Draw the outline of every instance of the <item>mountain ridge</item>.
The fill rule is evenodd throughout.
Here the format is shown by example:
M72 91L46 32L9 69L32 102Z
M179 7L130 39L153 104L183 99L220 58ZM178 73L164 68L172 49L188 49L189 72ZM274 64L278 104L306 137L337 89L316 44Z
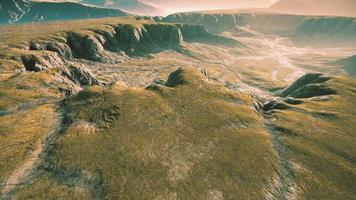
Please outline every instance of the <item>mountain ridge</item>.
M109 17L128 16L129 14L122 11L118 9L102 8L97 7L93 6L85 5L73 2L54 2L23 0L10 0L0 2L0 7L2 8L2 12L0 14L0 24L27 23L32 23L48 21L63 20L72 20L77 19L96 18Z

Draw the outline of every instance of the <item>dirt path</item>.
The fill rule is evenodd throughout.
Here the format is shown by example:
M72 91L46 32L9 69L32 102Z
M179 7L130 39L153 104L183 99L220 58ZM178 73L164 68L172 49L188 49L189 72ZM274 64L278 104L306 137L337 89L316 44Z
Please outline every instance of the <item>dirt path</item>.
M269 200L279 199L282 200L293 200L298 199L298 187L294 180L295 176L295 170L293 169L293 165L292 161L288 157L288 149L283 140L283 133L275 129L272 124L268 122L267 124L267 128L271 136L272 143L274 150L276 153L279 164L279 167L268 189L266 197Z
M2 191L1 199L11 199L11 195L13 191L17 188L22 186L28 182L35 174L34 172L35 172L36 167L40 160L43 151L44 151L46 144L47 139L52 137L60 132L61 128L60 127L62 120L62 115L58 113L57 116L58 114L56 121L55 121L53 130L43 139L37 142L36 146L35 147L30 156L17 168L16 168L8 178L5 183L4 187Z

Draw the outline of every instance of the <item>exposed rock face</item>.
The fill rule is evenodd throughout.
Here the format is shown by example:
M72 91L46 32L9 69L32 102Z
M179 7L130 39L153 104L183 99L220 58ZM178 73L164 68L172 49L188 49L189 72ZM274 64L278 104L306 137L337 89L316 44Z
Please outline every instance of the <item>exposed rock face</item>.
M184 41L185 40L189 40L199 38L203 38L211 35L206 29L203 25L187 24L177 24L183 36Z
M94 36L71 32L72 33L68 33L67 41L68 45L72 50L74 57L81 58L85 58L90 60L99 61L102 59L102 50L103 52L104 48L102 45Z
M264 111L275 110L284 110L289 108L291 107L282 100L278 100L276 101L270 101L263 105L263 109Z
M64 41L44 41L38 40L29 42L29 52L20 57L21 62L26 70L36 72L51 68L64 68L67 64L67 60L75 58L103 62L109 54L105 51L123 51L130 55L139 55L148 53L157 52L168 49L176 49L180 47L184 35L187 39L202 38L211 36L202 25L172 24L148 23L141 26L125 25L117 25L105 30L98 30L91 32L82 33L78 32L69 32ZM74 76L81 74L79 84L82 85L94 85L98 83L90 72L83 71L83 68L72 68Z
M166 17L162 19L162 21L167 22L181 23L196 24L200 24L204 25L206 29L210 32L214 33L215 32L220 32L232 28L238 24L243 23L243 22L238 19L237 20L235 15L228 15L224 14L218 15L210 14L188 13L179 13L177 14L173 14Z
M325 85L319 84L310 84L302 87L296 91L291 94L290 96L296 98L308 98L316 96L328 95L337 94L337 91Z
M105 51L107 50L116 52L123 51L130 55L139 55L148 53L157 52L168 49L178 49L183 39L182 29L186 38L195 38L209 36L210 34L200 25L183 25L152 23L148 23L141 26L137 26L126 24L117 25L105 30L94 30L92 33L88 32L87 33L71 32L67 33L66 42L52 41L33 41L29 43L29 50L33 50L40 51L37 53L46 52L54 57L48 61L56 60L58 62L58 56L64 60L75 58L91 60L100 62L104 61L107 55ZM44 63L33 57L28 57L24 56L23 63L27 66L26 68L32 71L38 71L42 70L40 63Z
M307 74L301 77L297 80L290 86L283 91L281 95L281 96L286 97L288 96L297 90L306 85L314 83L323 83L329 80L331 78L327 77L326 77L322 74Z
M56 53L48 51L42 51L41 54L33 54L23 55L21 59L26 71L34 71L36 72L51 68L60 67L64 66L65 61L60 57Z
M137 27L130 25L120 25L115 28L117 43L118 47L123 50L130 54L138 54L148 52L154 52L162 50L169 48L175 48L179 46L183 39L180 29L176 25L162 24L146 24L141 27Z
M148 24L143 27L147 30L142 33L147 34L146 38L147 37L148 39L152 38L151 40L153 41L160 46L167 46L165 47L173 46L173 47L178 45L183 41L183 37L181 32L180 29L175 26L171 26L166 24Z
M86 68L82 66L76 66L72 65L67 68L69 68L69 72L68 77L74 82L78 85L83 86L90 86L99 85L99 81L97 80L95 76L91 71Z
M294 31L303 21L305 17L301 16L286 15L278 14L250 14L246 13L232 14L213 14L191 13L179 13L170 15L162 19L162 21L167 22L183 23L198 24L202 24L209 32L214 33L226 31L233 29L237 26L248 26L258 31L266 33L289 33Z
M52 41L50 42L45 42L41 44L37 42L30 42L30 50L46 50L50 51L55 52L61 57L67 59L73 58L72 57L72 53L70 48L67 44L59 42Z

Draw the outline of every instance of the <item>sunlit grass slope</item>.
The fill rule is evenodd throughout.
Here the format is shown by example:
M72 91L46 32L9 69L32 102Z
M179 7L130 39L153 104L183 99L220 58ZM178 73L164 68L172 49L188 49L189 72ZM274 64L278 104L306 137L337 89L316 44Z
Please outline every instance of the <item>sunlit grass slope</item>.
M298 192L304 199L355 199L356 195L355 189L356 175L356 136L355 132L356 110L356 92L355 88L356 84L355 80L345 77L338 77L330 80L323 85L337 91L336 95L309 98L303 100L303 104L294 106L290 109L277 112L275 125L283 134L283 140L288 147L289 155L295 165L294 167L296 171L295 180L298 186Z
M56 116L56 109L54 105L43 105L32 109L14 114L10 114L2 116L0 114L0 167L0 187L1 191L3 186L7 178L13 171L17 167L22 164L36 147L47 135L53 129Z
M250 96L228 90L222 86L209 82L208 78L193 69L188 68L177 71L171 75L165 86L161 85L152 85L148 89L136 88L126 88L117 83L106 89L97 86L89 88L66 100L65 107L67 113L66 120L70 125L56 145L49 162L52 166L47 169L48 176L55 180L62 180L62 184L82 187L91 193L92 197L111 199L168 199L173 198L185 199L244 198L258 199L263 198L268 187L268 183L272 178L275 164L274 155L268 133L263 128L262 118L253 108L253 100ZM41 180L29 186L20 194L26 199L35 191L38 196L44 196L53 189L45 187L46 181ZM65 177L70 171L77 171L78 179ZM84 187L80 180L84 177L92 183Z

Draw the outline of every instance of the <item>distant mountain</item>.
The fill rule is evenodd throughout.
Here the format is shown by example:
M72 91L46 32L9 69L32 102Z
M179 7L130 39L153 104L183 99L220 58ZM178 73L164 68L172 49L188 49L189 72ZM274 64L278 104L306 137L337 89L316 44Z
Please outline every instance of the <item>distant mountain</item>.
M296 14L309 15L327 15L350 16L356 16L356 0L300 0L280 0L270 7L271 11L279 12Z
M93 6L83 5L78 3L70 2L38 2L26 0L0 0L0 24L13 23L26 23L47 21L62 20L84 19L89 18L115 17L120 16L127 16L128 14L118 9L101 8Z
M22 18L23 15L29 10L30 2L27 0L1 0L0 3L0 22L1 24L8 23L13 23L17 21Z
M82 0L81 2L86 4L100 6L100 7L115 8L120 9L137 14L144 15L164 15L164 13L163 9L159 8L159 7L152 4L147 1L148 2L141 0Z

